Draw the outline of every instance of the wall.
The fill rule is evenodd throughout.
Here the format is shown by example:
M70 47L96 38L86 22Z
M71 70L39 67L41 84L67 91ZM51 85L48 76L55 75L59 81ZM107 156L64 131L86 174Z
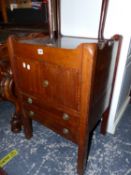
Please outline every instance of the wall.
M131 35L130 30L131 32L131 23L129 23L129 20L128 20L131 15L130 6L131 8L131 1L129 0L123 1L125 0L110 0L109 5L106 23L105 30L104 34L106 38L108 38L112 35L116 33L120 34L123 36L123 40L119 63L118 68L113 95L111 108L110 112L110 116L108 126L108 132L113 133L114 133L117 125L127 105L129 100L128 96L128 92L130 87L130 75L128 74L131 67L129 67L129 64L127 69L127 56L130 39Z
M78 36L79 36L86 37L84 36L90 37L97 38L98 33L98 29L99 23L101 3L103 1L99 0L61 0L61 31L63 35Z

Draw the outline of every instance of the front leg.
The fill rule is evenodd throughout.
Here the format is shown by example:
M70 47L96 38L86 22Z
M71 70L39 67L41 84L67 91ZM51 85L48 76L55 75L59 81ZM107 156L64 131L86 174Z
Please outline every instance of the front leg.
M23 110L23 115L22 120L24 129L24 133L26 138L29 139L32 137L32 120L28 115L27 111Z
M84 175L85 170L87 161L88 154L89 146L88 148L89 144L89 134L87 125L85 123L84 127L82 124L80 127L79 133L78 146L78 156L77 165L77 169L78 175Z
M85 169L86 169L87 159L88 144L89 143L84 144L83 142L83 144L78 146L78 156L77 165L77 169L78 175L84 175Z
M11 120L10 124L11 122L11 131L15 133L19 133L21 130L22 123L21 118L21 114L17 112L12 116Z

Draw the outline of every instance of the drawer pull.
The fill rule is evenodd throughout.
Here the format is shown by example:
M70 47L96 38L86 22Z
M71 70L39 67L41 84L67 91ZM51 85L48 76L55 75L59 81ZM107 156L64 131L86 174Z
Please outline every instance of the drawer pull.
M32 117L33 117L35 113L33 111L29 111L29 116Z
M33 101L32 98L28 98L27 101L29 104L32 104Z
M66 128L63 128L63 132L64 134L68 134L69 132L70 131Z
M48 80L44 80L43 83L43 87L48 87L49 83Z
M63 120L69 120L70 116L68 114L64 113L63 116Z

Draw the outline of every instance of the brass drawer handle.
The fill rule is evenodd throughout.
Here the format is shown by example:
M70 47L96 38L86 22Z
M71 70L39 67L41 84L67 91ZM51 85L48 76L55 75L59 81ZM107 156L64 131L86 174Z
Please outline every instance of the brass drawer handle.
M70 116L66 113L64 113L63 116L63 120L69 120Z
M32 104L33 101L32 98L29 97L27 100L28 103L31 104Z
M48 87L49 83L48 80L44 80L43 83L43 87Z
M64 134L68 134L69 132L70 131L66 128L63 128L63 132Z
M36 114L32 111L29 111L29 116L32 117Z

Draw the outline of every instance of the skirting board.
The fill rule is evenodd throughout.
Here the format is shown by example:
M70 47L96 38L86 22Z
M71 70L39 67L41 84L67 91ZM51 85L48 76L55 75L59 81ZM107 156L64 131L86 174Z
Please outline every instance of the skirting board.
M129 103L130 99L130 96L128 96L125 101L119 112L116 113L115 118L117 115L117 119L113 122L115 123L112 123L112 127L108 128L107 127L107 132L111 134L114 134L117 126L120 120L121 119L126 108Z

